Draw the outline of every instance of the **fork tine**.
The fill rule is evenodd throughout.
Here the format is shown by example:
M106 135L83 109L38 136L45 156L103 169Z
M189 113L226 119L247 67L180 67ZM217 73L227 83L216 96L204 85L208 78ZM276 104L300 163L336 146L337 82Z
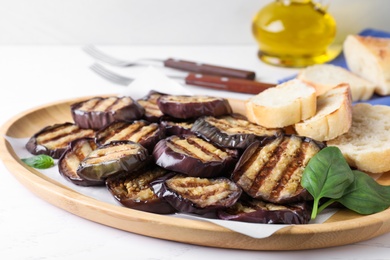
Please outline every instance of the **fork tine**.
M133 80L133 79L123 76L117 74L113 72L108 70L101 65L96 63L90 66L91 71L92 70L102 77L114 83L119 84L124 86L128 86Z
M96 59L108 63L112 65L119 66L129 66L134 65L130 62L126 61L115 58L108 55L102 52L92 45L88 45L83 48L84 51Z

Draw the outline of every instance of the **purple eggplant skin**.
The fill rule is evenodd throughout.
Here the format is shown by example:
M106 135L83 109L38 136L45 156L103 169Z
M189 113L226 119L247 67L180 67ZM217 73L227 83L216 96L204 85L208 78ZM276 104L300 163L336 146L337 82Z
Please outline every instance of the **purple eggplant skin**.
M67 149L68 143L60 147L59 147L52 149L44 145L38 143L38 137L46 132L54 131L56 129L63 127L73 126L74 124L70 122L64 122L66 123L61 123L48 126L45 127L33 135L26 144L26 148L31 154L38 155L43 154L51 156L54 159L59 159L61 156L65 151ZM85 133L85 137L94 137L95 133L95 131L88 129L80 129L80 131L84 131Z
M119 203L126 207L133 209L152 213L161 214L172 214L177 211L163 198L158 197L154 192L150 186L150 182L162 176L167 173L167 171L155 165L154 165L132 172L124 172L106 179L106 185L109 191ZM128 187L130 181L137 181L139 178L141 183L146 186L141 189L146 193L151 196L147 198L131 197L132 192L137 192L138 186L134 188L131 184ZM143 180L143 175L153 174L152 179L147 179ZM131 190L133 187L135 191Z
M176 191L168 187L167 182L172 178L178 177L189 178L194 178L173 172L171 172L157 179L150 183L151 186L154 192L158 197L163 198L168 202L180 213L191 213L199 215L210 218L217 218L217 210L229 207L235 204L241 195L242 191L235 183L228 179L224 177L215 178L209 180L216 180L225 181L231 184L234 189L229 197L217 202L217 203L201 207L192 201L190 199L186 198ZM199 179L206 179L204 178L196 178Z
M89 164L90 157L92 154L91 152L80 164L77 170L77 174L82 178L89 180L96 181L104 180L109 177L119 173L123 171L134 171L139 169L151 162L151 158L146 148L139 144L131 141L114 141L98 147L95 151L99 152L98 150L106 149L114 146L121 145L133 145L139 150L135 153L130 155L123 155L124 152L121 152L118 156L112 159L98 163Z
M165 95L160 97L157 101L158 106L163 113L177 119L186 119L197 118L201 116L219 116L233 113L232 112L232 109L227 99L222 98L218 98L203 96L179 96ZM188 101L184 102L179 100L180 99L195 99L192 101ZM201 101L202 98L212 100L207 100Z
M88 180L81 177L77 174L77 167L73 168L76 165L70 165L66 164L66 160L70 160L70 156L75 156L80 161L84 159L85 155L79 150L81 145L84 143L88 143L92 149L96 149L97 146L94 138L82 138L73 141L69 143L68 147L59 159L58 164L59 173L67 180L79 186L102 186L106 183L102 180Z
M247 133L243 131L239 131L236 133L228 133L209 123L207 119L213 117L199 117L194 123L191 129L192 132L216 144L221 147L229 148L234 149L245 149L251 144L256 141L260 141L270 136L276 136L281 134L283 130L266 130L263 132L267 132L267 135L262 136L256 135L253 133ZM244 120L246 119L236 116L232 116L232 118L236 118L240 120Z
M90 99L75 103L71 105L71 111L72 117L75 123L81 128L86 128L91 129L98 130L115 121L121 120L126 121L138 120L145 114L145 110L140 104L130 97L110 97L106 98L100 97L96 97ZM80 109L84 103L95 99L100 102L109 98L115 98L120 99L125 98L129 99L130 103L122 108L115 110L111 110L95 111L92 109L89 111Z
M238 159L238 152L235 150L226 150L229 155L230 156L221 161L203 161L197 158L183 153L177 152L170 148L168 144L172 138L176 138L179 136L171 136L159 141L154 148L152 155L156 164L163 168L180 173L190 176L195 177L200 177L209 178L221 176L228 176L233 170ZM178 137L181 139L188 139L193 135L183 135Z
M311 210L307 203L308 202L302 202L288 205L280 206L282 205L271 204L270 208L267 208L269 204L268 205L264 202L253 199L249 200L238 201L236 204L229 208L220 210L217 213L218 218L225 220L230 220L244 222L268 224L308 224L310 220ZM262 206L257 205L262 203Z

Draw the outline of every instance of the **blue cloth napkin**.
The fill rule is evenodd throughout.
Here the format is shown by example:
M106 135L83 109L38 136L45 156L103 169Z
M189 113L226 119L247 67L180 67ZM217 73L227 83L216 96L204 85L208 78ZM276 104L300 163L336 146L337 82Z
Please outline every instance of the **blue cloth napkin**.
M360 32L359 35L364 36L368 36L386 38L390 38L390 33L388 32L378 30L369 28ZM370 100L364 101L358 101L360 102L371 103L369 104L376 105L389 105L390 107L390 96L380 96L375 94ZM336 58L329 62L328 63L348 69L345 58L343 52L341 52ZM292 75L292 76L279 80L279 84L280 83L287 81L296 77L296 75Z

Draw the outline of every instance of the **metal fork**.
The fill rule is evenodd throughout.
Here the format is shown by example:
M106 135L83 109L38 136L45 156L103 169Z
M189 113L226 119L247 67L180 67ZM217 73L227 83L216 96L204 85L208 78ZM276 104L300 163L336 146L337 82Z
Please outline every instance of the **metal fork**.
M185 77L173 75L169 77L183 80L186 85L190 85L202 87L211 89L228 91L232 92L252 94L257 94L264 90L275 86L275 83L256 82L258 81L240 79L205 75L190 73ZM92 65L91 64L90 69L97 73L100 76L114 83L125 86L128 86L134 79L119 75L107 69L103 66L97 63L96 63Z
M158 59L146 58L141 59L132 61L124 60L119 59L108 55L102 52L92 45L88 45L83 48L83 49L86 53L90 55L96 59L109 64L116 66L123 67L127 67L139 65L144 66L150 65L151 64L147 62L157 62L161 64L162 61Z
M218 76L238 78L244 79L255 80L255 72L251 71L219 66L193 61L189 61L171 58L163 59L149 58L145 58L129 61L118 59L108 55L100 51L92 45L87 45L82 49L87 53L93 57L97 60L116 66L123 67L128 67L138 65L156 65L162 67L166 67L178 70L189 72L205 74L213 75Z
M134 79L119 75L106 69L106 68L97 63L94 63L94 64L90 66L90 69L102 77L114 83L125 86L128 86Z

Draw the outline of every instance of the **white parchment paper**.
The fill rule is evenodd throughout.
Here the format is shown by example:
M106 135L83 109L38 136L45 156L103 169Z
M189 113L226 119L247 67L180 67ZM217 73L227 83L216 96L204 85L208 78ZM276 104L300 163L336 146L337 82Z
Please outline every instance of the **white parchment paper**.
M170 94L177 94L190 95L192 93L175 81L171 80L159 71L151 67L149 67L121 93L118 95L128 95L136 99L143 97L152 90ZM211 222L218 225L222 226L239 233L256 238L264 238L270 236L275 232L289 225L261 224L239 222L204 218L191 215L181 214L175 214L171 217L176 217L193 219ZM121 206L104 186L102 187L84 187L73 184L64 178L59 174L57 165L49 169L38 170L43 174L68 187L82 194L110 204ZM9 141L15 152L20 158L25 158L33 156L26 150L25 145L29 138L14 138L6 136L5 138ZM308 224L322 223L336 212L333 210L325 210L313 221Z

